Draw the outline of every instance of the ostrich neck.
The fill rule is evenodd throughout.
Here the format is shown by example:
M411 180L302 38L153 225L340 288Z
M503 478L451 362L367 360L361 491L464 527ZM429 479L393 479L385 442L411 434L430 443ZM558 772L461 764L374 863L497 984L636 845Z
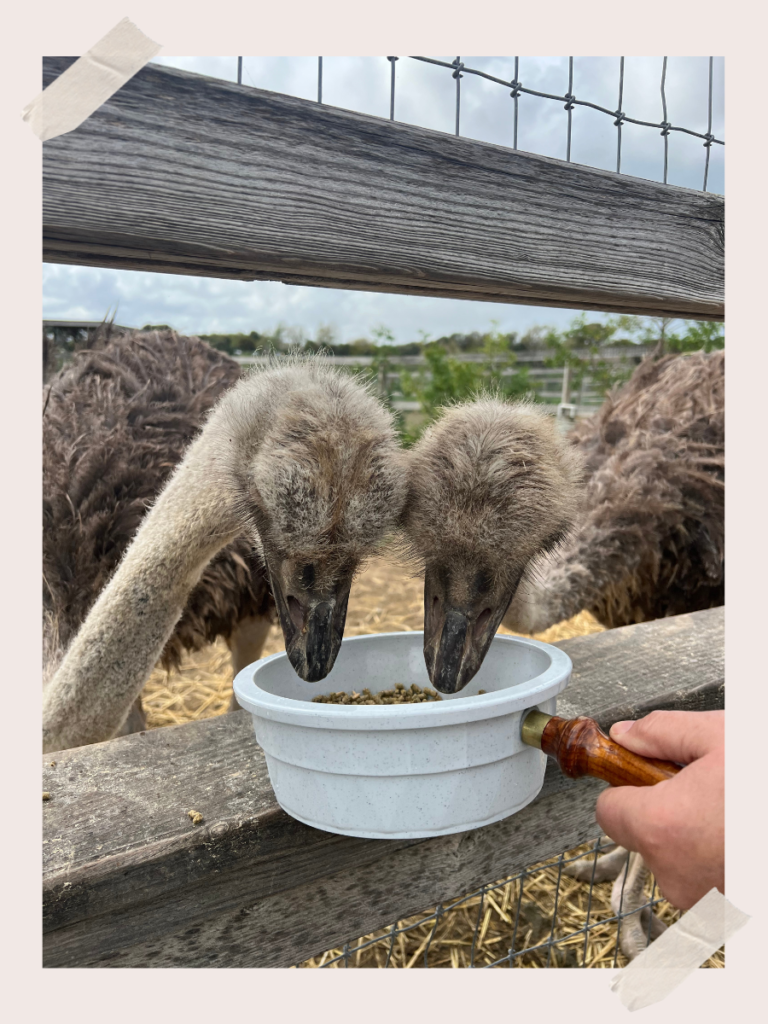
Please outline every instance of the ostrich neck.
M186 604L186 600L211 558L244 529L234 485L204 433L196 442L143 523L112 580L101 593L45 691L43 710L45 751L97 742L115 734L150 674Z
M634 604L638 577L645 565L645 571L652 575L653 561L658 544L651 521L644 522L641 527L628 529L608 518L601 522L597 514L590 514L562 547L535 565L520 587L504 619L504 624L511 629L529 633L538 633L561 621L571 618L586 609L608 627L637 621Z
M591 609L602 593L611 583L610 574L600 560L600 552L583 543L578 533L561 549L545 557L533 566L521 584L503 620L505 627L524 633L540 633L557 623L573 617L586 608Z

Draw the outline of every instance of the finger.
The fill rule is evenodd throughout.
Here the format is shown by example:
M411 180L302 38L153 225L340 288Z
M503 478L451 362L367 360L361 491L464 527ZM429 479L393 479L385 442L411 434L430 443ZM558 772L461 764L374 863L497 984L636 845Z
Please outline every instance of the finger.
M611 737L627 749L642 755L670 760L683 764L687 764L722 746L724 741L724 711L696 712L670 711L655 711L647 716L632 723L615 723L610 732Z
M599 795L596 805L596 819L603 831L617 844L631 850L638 851L647 835L647 823L649 819L649 789L642 787L611 787L606 789Z

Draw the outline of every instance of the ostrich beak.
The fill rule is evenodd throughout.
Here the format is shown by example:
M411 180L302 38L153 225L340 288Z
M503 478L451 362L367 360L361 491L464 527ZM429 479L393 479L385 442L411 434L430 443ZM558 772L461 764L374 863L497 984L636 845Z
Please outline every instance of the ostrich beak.
M441 693L457 693L468 684L478 671L517 587L497 594L491 592L479 593L475 585L457 586L449 570L432 570L428 568L425 577L424 656L431 683ZM457 594L468 595L458 600Z
M306 682L316 682L326 677L333 667L340 647L344 629L351 583L342 583L331 593L325 593L293 587L289 592L280 581L271 576L272 589L285 642L287 655L296 673Z

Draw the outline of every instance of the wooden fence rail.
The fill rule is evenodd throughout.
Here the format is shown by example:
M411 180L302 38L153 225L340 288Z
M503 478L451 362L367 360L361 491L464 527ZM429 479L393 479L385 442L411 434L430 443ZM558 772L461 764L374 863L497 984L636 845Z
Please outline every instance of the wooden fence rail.
M598 834L593 808L600 783L568 780L550 763L541 794L532 804L504 821L470 832L427 840L363 840L323 833L293 820L275 804L262 753L254 741L249 715L243 712L45 756L44 787L52 796L44 806L44 965L52 967L285 967L558 853ZM704 709L723 706L723 609L713 609L560 642L574 662L573 680L558 706L561 715L590 714L605 727L617 719L638 717L657 707ZM200 810L206 821L194 827L186 812Z
M319 286L713 320L723 319L723 197L564 162L151 64L141 70L77 129L43 144L44 259L53 262ZM44 57L44 86L59 76L76 58Z

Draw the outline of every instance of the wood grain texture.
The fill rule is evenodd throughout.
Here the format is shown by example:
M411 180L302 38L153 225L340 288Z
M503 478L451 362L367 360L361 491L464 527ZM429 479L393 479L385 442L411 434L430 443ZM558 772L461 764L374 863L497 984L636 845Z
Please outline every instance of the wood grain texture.
M470 832L428 840L366 840L333 835L305 826L286 815L275 802L262 753L254 739L249 715L241 713L130 736L44 757L44 787L52 796L44 805L44 961L47 966L289 966L332 946L567 849L598 834L593 805L601 784L591 780L570 781L550 761L542 792L533 804L502 822ZM723 609L714 609L560 642L574 662L574 676L558 710L576 705L606 728L621 718L637 718L660 706L699 710L723 706ZM204 824L194 827L186 813L192 808L204 814Z
M586 776L602 780L613 786L649 786L670 778L680 771L680 767L671 762L639 756L626 749L603 732L593 719L583 716L568 720L553 715L544 729L541 739L541 749L556 761L562 773L569 778L577 779Z
M147 65L76 130L44 143L44 257L47 261L330 287L717 320L723 319L723 201L720 197L542 157L159 66ZM44 57L44 85L54 80L75 58Z

